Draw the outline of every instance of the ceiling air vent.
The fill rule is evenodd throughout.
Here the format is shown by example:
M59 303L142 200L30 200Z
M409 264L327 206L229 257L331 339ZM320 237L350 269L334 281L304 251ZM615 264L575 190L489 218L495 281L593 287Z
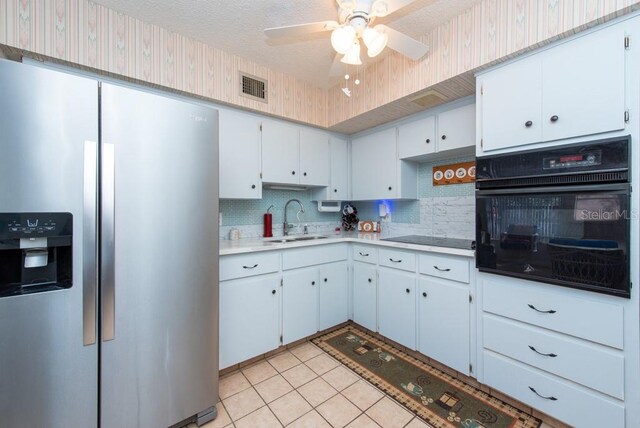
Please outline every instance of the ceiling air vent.
M267 102L267 81L244 73L240 73L241 95L249 98L264 102Z
M412 102L417 104L425 108L430 108L443 103L447 100L445 96L435 90L429 90L426 92L421 94L410 99Z

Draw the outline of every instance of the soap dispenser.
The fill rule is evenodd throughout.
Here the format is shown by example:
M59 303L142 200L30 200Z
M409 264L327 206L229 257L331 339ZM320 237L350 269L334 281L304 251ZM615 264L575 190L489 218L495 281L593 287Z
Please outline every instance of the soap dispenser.
M264 230L263 237L267 238L273 236L272 233L272 215L270 211L275 206L271 204L264 215L263 224L264 222Z

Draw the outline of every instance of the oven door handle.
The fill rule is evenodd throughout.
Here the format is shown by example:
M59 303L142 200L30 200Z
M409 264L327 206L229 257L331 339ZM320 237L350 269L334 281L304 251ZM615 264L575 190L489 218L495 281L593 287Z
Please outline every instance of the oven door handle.
M577 193L603 191L617 191L622 193L626 192L630 192L630 183L617 183L615 184L576 185L568 186L557 186L535 187L504 188L500 189L482 190L476 190L476 196L489 196L527 194L562 193Z

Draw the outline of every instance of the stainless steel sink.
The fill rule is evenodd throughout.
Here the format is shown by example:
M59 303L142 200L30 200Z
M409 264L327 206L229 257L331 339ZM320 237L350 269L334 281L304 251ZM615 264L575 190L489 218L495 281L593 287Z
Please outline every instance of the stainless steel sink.
M267 242L286 243L291 242L303 241L321 239L325 239L329 237L325 235L296 235L294 236L288 236L273 238L268 238L263 241Z

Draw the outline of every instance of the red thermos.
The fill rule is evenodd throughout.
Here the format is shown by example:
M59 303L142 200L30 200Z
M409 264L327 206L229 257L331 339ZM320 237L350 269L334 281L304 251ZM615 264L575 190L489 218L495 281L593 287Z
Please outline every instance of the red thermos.
M263 217L264 217L264 230L263 237L267 238L273 236L272 233L272 215L269 211L275 206L271 205L266 212Z

